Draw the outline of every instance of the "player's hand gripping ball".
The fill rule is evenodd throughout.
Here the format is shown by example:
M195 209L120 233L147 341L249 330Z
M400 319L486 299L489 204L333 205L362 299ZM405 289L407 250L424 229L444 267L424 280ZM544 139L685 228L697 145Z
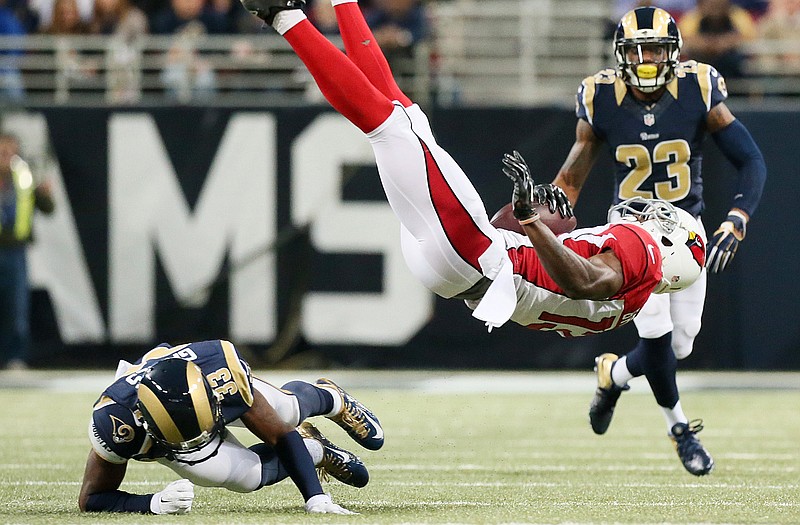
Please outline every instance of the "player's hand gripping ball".
M577 221L574 215L568 218L563 218L558 211L551 212L547 204L534 203L534 208L539 212L541 222L545 224L554 234L559 235L563 233L568 233L574 230L577 225ZM491 222L494 227L513 231L525 235L523 228L513 214L511 202L498 210L491 219Z

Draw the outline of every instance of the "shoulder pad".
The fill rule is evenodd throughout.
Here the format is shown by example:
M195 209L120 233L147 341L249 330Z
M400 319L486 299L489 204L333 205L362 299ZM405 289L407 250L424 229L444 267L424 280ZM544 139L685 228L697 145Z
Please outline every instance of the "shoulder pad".
M89 438L93 448L97 454L107 461L118 464L123 463L139 452L145 438L146 432L137 419L132 411L106 397L101 397L94 407L89 427Z
M708 112L713 107L727 99L728 94L726 84L724 79L713 66L693 60L689 60L684 62L679 63L675 70L676 81L669 88L673 96L677 99L679 94L678 81L682 81L689 89L694 88L699 90L699 95Z

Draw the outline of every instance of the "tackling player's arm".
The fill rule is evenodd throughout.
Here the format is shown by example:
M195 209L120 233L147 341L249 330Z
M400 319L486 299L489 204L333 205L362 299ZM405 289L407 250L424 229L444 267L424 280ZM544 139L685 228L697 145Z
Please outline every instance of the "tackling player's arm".
M99 501L105 498L102 494L107 494L106 499L122 499L126 496L134 496L118 490L126 473L127 463L117 464L111 463L101 458L95 451L91 449L87 460L78 502L81 511L111 510L106 508L100 508ZM147 499L147 507L149 510L149 502L152 494L139 497Z
M597 136L588 122L579 118L576 127L576 139L563 165L551 183L562 188L573 206L576 204L580 192L599 153L602 142Z
M241 416L241 420L254 435L275 449L278 457L291 478L300 491L307 503L312 497L322 495L323 491L312 460L302 439L292 426L284 422L262 394L257 389L253 389L253 402L250 408Z

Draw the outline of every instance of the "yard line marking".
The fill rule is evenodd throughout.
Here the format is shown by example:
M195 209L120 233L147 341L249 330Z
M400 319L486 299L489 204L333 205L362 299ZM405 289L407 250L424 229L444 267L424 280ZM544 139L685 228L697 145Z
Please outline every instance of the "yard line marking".
M508 467L468 464L456 465L407 464L389 465L379 465L371 466L369 470L394 471L428 471L437 472L444 471L448 472L453 471L497 472L501 473L527 471L544 472L623 472L682 471L681 467L672 460L670 465L661 466L655 465L642 466L634 465L611 465L601 466L579 465L535 465L519 464ZM771 466L769 471L790 473L800 471L800 467L777 467ZM738 466L736 470L748 472L762 472L764 467L756 465L751 467Z
M775 490L788 490L800 488L800 484L759 485L745 484L713 483L704 484L699 483L598 483L593 480L587 483L594 487L629 487L660 488L664 487L673 488L745 489L750 490L764 489ZM422 487L433 486L476 487L496 488L509 487L550 487L575 486L575 483L533 482L448 482L444 481L428 482L380 481L381 485L394 486Z

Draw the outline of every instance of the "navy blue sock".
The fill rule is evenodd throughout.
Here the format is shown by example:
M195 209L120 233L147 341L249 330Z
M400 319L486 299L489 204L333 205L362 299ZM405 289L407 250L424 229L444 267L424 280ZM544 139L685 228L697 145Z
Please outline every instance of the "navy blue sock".
M677 404L679 396L676 380L677 361L671 348L672 332L658 338L652 339L640 339L638 344L626 356L626 363L629 371L636 377L645 375L649 383L655 398L660 407L671 408Z
M300 422L304 421L308 417L328 414L333 410L334 402L331 392L306 382L302 381L292 381L282 386L282 389L291 392L297 398L300 412Z

